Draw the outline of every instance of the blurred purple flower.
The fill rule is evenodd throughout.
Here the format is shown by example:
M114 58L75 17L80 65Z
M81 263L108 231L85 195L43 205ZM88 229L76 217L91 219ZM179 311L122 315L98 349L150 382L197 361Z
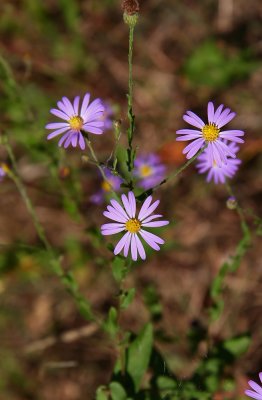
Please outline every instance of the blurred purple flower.
M114 113L113 109L109 103L103 101L102 103L104 107L105 110L103 115L102 120L104 123L104 130L112 130L113 124L113 117Z
M105 168L104 171L107 180L106 182L103 178L101 182L101 187L99 191L94 194L90 197L91 202L99 205L103 203L105 199L106 194L110 193L111 190L110 185L115 192L117 192L120 190L120 186L123 181L119 176L115 175L107 168Z
M152 221L163 216L158 214L154 215L151 215L157 207L160 201L158 200L151 204L152 200L152 196L149 196L144 202L136 218L136 200L133 192L129 192L127 197L124 193L121 198L122 198L123 207L116 200L112 199L106 210L103 214L108 218L117 222L115 223L108 223L101 226L101 231L103 235L111 235L126 231L124 235L117 244L114 250L115 255L119 254L124 249L124 256L127 257L131 245L131 256L134 261L136 261L139 255L143 260L146 259L146 254L142 243L138 234L139 233L146 243L155 250L161 250L159 245L164 243L164 240L157 236L143 229L144 227L148 228L159 227L169 224L169 221L159 220L161 221Z
M6 173L3 167L0 167L0 182L1 182L6 174Z
M209 182L213 180L215 184L222 183L223 185L226 181L226 178L232 178L235 174L238 169L239 165L241 164L241 160L234 158L228 157L226 164L222 163L219 167L215 161L211 161L208 153L208 149L205 149L203 153L197 158L198 163L196 165L197 170L200 174L208 172L206 180ZM223 141L224 144L227 145L231 152L235 154L238 152L239 148L235 143L231 143L227 144L227 141Z
M150 153L152 154L138 156L134 163L135 168L134 169L134 175L139 179L138 186L145 188L143 189L148 189L156 185L161 182L164 178L166 170L166 168L161 162L159 156L154 153Z
M249 386L254 390L246 390L245 393L247 396L258 400L262 400L262 387L255 382L251 380L249 381L248 382ZM260 382L262 383L262 372L259 373Z
M62 100L57 102L58 109L51 109L50 112L54 115L66 121L64 122L56 122L47 124L45 129L55 130L46 137L49 140L63 133L63 135L57 144L66 148L71 144L74 148L78 145L83 151L85 148L85 140L80 130L95 134L103 134L104 124L102 119L105 108L100 99L96 99L89 104L90 98L90 94L86 93L80 108L80 96L76 96L72 104L67 97L63 97Z
M183 118L186 122L199 129L182 129L177 131L177 135L182 135L175 140L180 141L184 141L193 140L190 144L186 146L183 152L189 160L191 158L207 143L207 155L211 162L215 162L219 167L222 163L227 164L227 157L235 158L235 154L231 151L229 146L221 139L225 139L234 142L241 143L245 142L239 137L244 135L243 130L225 130L221 131L221 128L228 123L235 117L236 113L233 112L228 108L223 109L222 103L215 111L213 102L209 102L207 107L208 121L206 125L201 118L191 111L187 111Z

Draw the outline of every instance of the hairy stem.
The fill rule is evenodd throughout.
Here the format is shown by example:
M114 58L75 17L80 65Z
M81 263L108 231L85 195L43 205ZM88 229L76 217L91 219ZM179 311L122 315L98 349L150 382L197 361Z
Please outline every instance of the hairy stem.
M127 132L128 134L128 143L127 156L127 160L128 172L132 172L134 165L134 152L132 144L135 126L135 117L133 113L133 57L133 53L134 31L134 26L129 24L129 41L128 64L129 73L128 84L128 96L127 94L128 102L128 110L127 114L129 122L129 127Z

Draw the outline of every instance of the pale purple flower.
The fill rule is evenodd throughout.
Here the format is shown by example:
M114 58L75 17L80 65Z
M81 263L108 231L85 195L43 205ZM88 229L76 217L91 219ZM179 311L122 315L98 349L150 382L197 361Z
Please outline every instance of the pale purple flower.
M108 168L105 168L104 171L107 181L102 178L99 191L98 191L90 197L91 202L95 204L102 204L105 199L106 194L110 193L111 189L112 189L116 192L120 191L120 186L123 181L123 179L122 178L118 176L113 174Z
M5 168L0 167L0 182L1 182L6 174L5 170L3 169Z
M165 177L166 167L162 164L159 156L153 153L150 154L138 156L134 163L135 168L134 169L134 174L139 180L137 184L145 189L148 189L160 183Z
M62 100L57 102L58 109L51 109L49 112L65 121L63 122L56 122L47 124L45 129L55 130L47 136L48 140L57 136L63 134L58 143L58 145L66 148L71 144L74 148L78 145L83 151L85 148L85 140L81 131L85 131L94 134L103 134L104 122L102 119L105 108L100 99L95 99L90 104L90 94L86 93L83 99L83 101L80 108L80 96L75 97L72 104L67 97L63 97Z
M191 158L207 143L207 154L211 162L215 161L219 166L223 163L227 164L227 157L235 158L235 154L231 151L229 147L222 139L228 140L234 142L241 143L245 142L239 137L244 135L243 130L221 130L221 128L232 120L237 115L228 108L223 109L223 104L221 104L215 111L213 102L209 102L207 107L208 123L206 123L194 113L191 111L187 111L183 118L186 122L199 129L182 129L177 131L177 135L182 135L175 140L182 141L194 140L190 144L186 146L183 152L189 160Z
M206 179L209 183L212 179L215 184L222 183L223 185L226 181L226 178L232 178L237 171L242 161L237 158L227 157L227 163L225 164L223 163L219 166L215 161L211 161L208 153L208 149L205 149L203 153L198 156L197 161L196 167L201 174L207 172L207 177ZM232 153L236 154L240 148L236 144L232 142L228 144L227 141L223 141L228 147Z
M121 195L123 206L119 204L116 200L112 199L107 207L107 209L103 214L108 218L116 222L114 223L108 223L101 226L101 231L103 235L113 235L121 232L125 232L124 235L117 244L114 250L114 254L117 255L123 250L124 256L127 257L131 246L131 256L134 261L136 261L139 255L143 260L146 259L146 254L140 238L141 238L151 247L155 250L160 250L160 246L165 241L158 236L144 229L145 228L151 228L160 227L168 224L170 222L164 220L152 221L163 216L161 214L151 215L159 204L159 200L152 203L152 196L147 197L142 206L137 216L136 204L136 200L133 192L130 191L127 197L125 194Z
M245 391L245 394L249 397L259 400L262 400L262 387L255 382L251 380L249 381L248 382L249 386L254 390L251 390L249 389ZM260 382L262 383L262 372L259 373Z

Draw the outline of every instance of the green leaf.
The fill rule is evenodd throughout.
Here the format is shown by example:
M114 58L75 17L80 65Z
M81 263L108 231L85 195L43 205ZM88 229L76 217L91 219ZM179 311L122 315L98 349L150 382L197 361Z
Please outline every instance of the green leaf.
M104 329L113 337L114 337L118 329L118 325L117 318L118 317L116 308L115 307L111 307L109 311L107 319L104 323Z
M126 262L124 258L120 256L116 256L113 261L112 264L112 269L113 275L115 280L119 283L123 280L126 275L127 271Z
M227 340L223 343L223 347L228 351L235 357L238 357L245 353L247 351L251 341L250 336L246 334L239 336Z
M144 374L148 368L153 342L153 328L151 323L145 324L145 326L134 340L130 345L127 351L127 371L132 379L134 384L135 390L138 391Z
M125 400L127 399L127 395L124 389L120 383L116 382L111 382L109 386L110 388L112 400Z
M135 288L132 288L128 290L121 294L120 299L120 305L121 309L126 309L132 302L134 298L136 292Z
M100 386L96 391L96 400L108 400L108 396L107 389L105 386Z

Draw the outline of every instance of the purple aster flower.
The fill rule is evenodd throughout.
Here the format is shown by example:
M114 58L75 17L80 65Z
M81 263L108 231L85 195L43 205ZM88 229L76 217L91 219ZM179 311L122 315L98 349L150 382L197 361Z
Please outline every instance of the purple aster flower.
M106 194L107 194L111 191L111 187L116 193L120 190L120 186L123 181L119 176L115 175L107 168L105 168L104 171L107 181L103 179L101 182L101 187L99 191L90 197L91 202L95 204L102 204L105 198Z
M241 164L241 160L235 158L227 157L227 163L219 165L215 161L211 161L208 153L208 149L205 149L203 153L197 158L198 164L197 162L196 166L201 174L208 172L206 180L209 182L213 180L215 184L222 183L223 185L226 181L226 178L232 178L235 174L238 169L239 165ZM232 153L236 154L239 148L234 142L227 144L227 141L223 141L228 147Z
M186 122L199 129L182 129L177 131L177 135L182 135L175 140L182 141L194 140L190 144L186 146L183 152L189 160L191 158L207 143L207 154L211 162L215 161L220 166L222 163L227 164L227 157L235 158L235 154L230 149L228 145L221 139L225 139L234 142L241 143L245 142L239 137L244 135L243 130L221 130L222 127L228 123L235 117L236 113L233 112L228 108L223 109L222 103L215 111L213 102L209 102L207 107L208 123L205 124L204 121L191 111L187 111L183 118Z
M144 189L148 189L156 185L161 182L164 178L166 170L166 167L162 164L158 155L152 153L147 155L142 155L136 158L134 164L135 166L134 171L134 175L139 178L138 185L144 188Z
M89 104L90 98L90 94L86 93L80 108L80 96L76 96L72 104L67 97L63 97L62 100L57 102L58 109L51 109L50 112L56 116L64 120L66 122L56 122L47 124L45 129L55 130L47 136L48 140L57 136L63 134L57 145L67 148L71 144L74 148L78 145L83 151L85 148L85 141L81 130L95 134L103 134L104 122L102 119L104 112L104 106L100 99L96 99Z
M163 216L158 214L154 215L151 215L157 207L160 201L158 200L152 203L152 196L149 196L144 202L136 218L136 200L133 192L129 192L127 197L124 193L121 198L122 198L123 207L116 200L112 199L107 207L107 211L103 213L106 217L116 222L102 225L101 229L102 235L111 235L126 231L125 233L116 246L114 250L114 254L117 255L123 250L125 258L127 257L131 246L131 256L134 261L136 261L139 255L143 260L146 259L146 254L142 243L140 237L151 247L155 250L160 250L160 245L164 243L164 240L142 228L149 228L160 227L168 224L170 222L164 220L156 221L152 221Z
M258 400L262 400L262 387L253 381L251 380L249 381L248 382L249 386L254 390L246 390L245 393L247 396ZM260 382L262 383L262 372L259 373Z

